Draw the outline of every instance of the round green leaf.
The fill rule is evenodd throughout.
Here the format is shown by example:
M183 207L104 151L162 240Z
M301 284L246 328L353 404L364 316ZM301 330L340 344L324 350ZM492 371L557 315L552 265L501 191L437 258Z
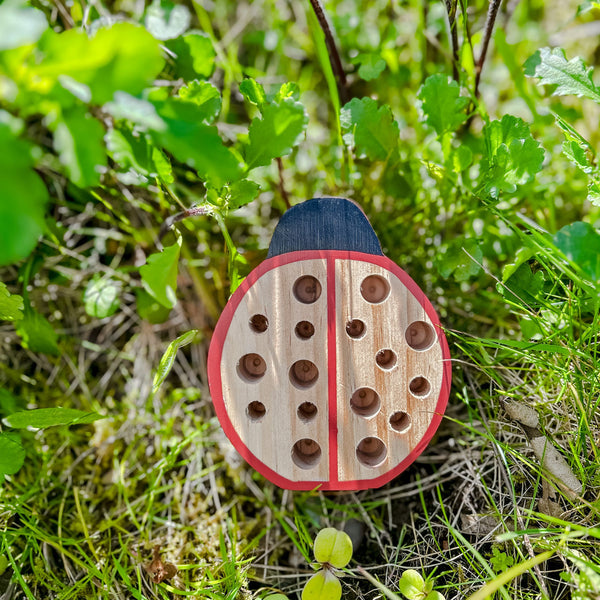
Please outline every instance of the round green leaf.
M20 442L19 436L13 433L0 433L0 476L7 474L14 474L22 467L25 457L25 451Z
M353 549L351 539L345 532L332 528L325 528L319 532L315 540L314 547L314 551L316 560L321 563L328 563L337 568L343 568L348 564L352 556Z
M84 305L86 313L92 317L103 318L113 315L117 310L119 306L119 284L110 279L92 279L87 286L84 295Z
M422 598L425 586L422 576L415 570L409 569L403 573L399 583L399 591L410 600L418 600Z
M341 584L336 576L328 570L320 570L310 578L304 588L301 596L302 600L340 600L342 593Z

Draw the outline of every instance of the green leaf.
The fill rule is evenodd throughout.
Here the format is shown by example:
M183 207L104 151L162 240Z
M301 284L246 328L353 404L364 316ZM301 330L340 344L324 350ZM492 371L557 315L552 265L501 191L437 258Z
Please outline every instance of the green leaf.
M545 279L543 271L532 272L531 267L526 263L519 266L509 277L505 279L503 285L498 285L498 289L506 299L520 305L535 306L539 305L539 296L543 289Z
M33 352L37 352L57 356L60 352L57 343L57 335L52 326L46 318L39 313L29 308L25 310L25 314L24 319L18 322L16 331L21 338L23 346Z
M143 319L153 324L157 324L164 323L169 317L171 309L164 306L160 303L144 289L139 288L135 290L136 298L136 306L139 316Z
M187 81L199 78L207 78L211 76L214 70L216 54L212 42L205 34L198 32L191 32L185 35L169 41L165 44L175 55L175 68L177 76Z
M283 83L273 99L273 103L278 103L282 102L285 98L290 98L294 100L299 100L300 94L299 86L294 82L287 82Z
M0 123L0 193L0 265L12 264L24 258L32 251L45 228L44 219L45 208L48 200L48 193L41 179L33 170L33 163L29 144L15 137L9 125Z
M545 152L538 142L533 139L526 123L519 118L509 115L504 115L501 121L493 121L485 126L483 131L486 147L486 156L482 170L482 178L485 190L494 198L498 198L501 191L513 193L517 187L532 180L537 172L541 170Z
M371 53L372 54L362 54L358 56L356 60L360 63L360 66L358 72L359 77L366 81L370 81L377 78L385 70L386 64L385 60L380 55Z
M178 349L187 345L190 344L198 333L198 330L194 329L183 334L171 342L167 348L161 359L153 380L152 393L156 393L168 375L174 363Z
M434 591L430 591L425 598L425 600L445 600L445 598L440 592Z
M64 115L57 125L54 134L54 146L59 155L60 162L66 167L70 180L76 185L83 187L93 187L98 185L100 181L101 170L105 168L107 164L106 153L103 142L105 132L100 122L83 110L77 110Z
M226 199L229 210L235 210L253 201L257 197L260 187L257 183L247 179L244 179L231 184L228 188L226 195Z
M600 89L594 83L592 77L593 69L587 66L581 57L576 57L568 61L562 48L552 48L545 47L537 51L525 62L525 75L540 78L540 85L548 84L557 85L552 95L572 95L588 98L600 104Z
M178 262L181 246L181 242L179 241L165 248L159 253L151 254L147 259L146 264L140 267L140 272L144 289L163 306L170 309L174 307L177 301L176 297Z
M120 302L119 293L120 295L120 282L111 279L95 277L88 284L84 293L84 305L86 313L92 317L103 318L113 315L118 309Z
M314 544L314 552L317 562L329 564L336 568L344 568L349 562L352 556L353 550L352 542L349 536L343 531L338 530L334 528L324 528L317 534Z
M4 415L8 415L22 409L24 407L24 403L21 399L14 396L11 393L4 389L0 388L0 414Z
M281 103L264 105L262 113L262 119L256 118L252 120L249 130L249 145L246 152L246 160L250 169L260 166L268 165L272 159L289 154L298 143L306 128L308 118L303 105L291 98L286 98Z
M152 159L152 155L154 147L149 144L145 135L136 135L126 128L121 129L112 129L105 135L105 141L108 152L111 157L120 169L125 170L132 168L138 173L144 176L155 175L157 170Z
M301 599L304 600L340 600L342 593L341 584L336 576L328 570L320 570L310 578L303 589Z
M218 89L209 82L201 81L191 81L188 85L181 87L178 93L179 97L183 100L194 103L204 115L203 122L210 125L217 117L221 109L221 96Z
M3 419L4 423L13 428L21 429L30 427L37 429L43 429L56 426L88 424L104 417L95 412L90 412L67 408L55 407L53 408L47 408L21 411L13 413Z
M588 183L588 194L587 198L590 202L596 206L600 206L600 180L595 178Z
M241 82L239 88L241 93L247 100L256 105L261 109L267 101L265 91L262 85L251 78L247 78Z
M346 132L343 139L347 144L354 145L357 156L361 157L365 156L371 160L386 160L397 150L399 139L399 127L393 116L391 109L387 104L378 108L377 102L369 97L360 99L354 98L342 108L340 117L342 130Z
M187 31L191 22L191 16L188 8L183 5L175 5L170 2L158 0L154 0L146 12L145 19L145 25L149 32L157 39L163 41L178 37Z
M571 262L575 264L584 275L591 281L596 282L600 281L600 234L594 227L587 223L581 222L575 222L562 228L554 235L553 240L555 245Z
M415 570L410 569L403 572L403 573L398 584L399 590L408 600L422 600L425 583L423 577Z
M469 102L468 98L460 96L460 88L457 82L445 75L436 74L427 78L418 93L418 97L421 101L426 123L434 129L439 137L448 132L454 132L468 118L465 110Z
M47 21L43 12L34 8L25 5L25 3L17 0L6 0L0 6L0 51L7 50L34 43L38 41L42 34L48 27Z
M576 166L584 173L589 174L593 171L593 168L586 153L586 148L580 145L580 144L573 140L574 141L567 141L563 142L562 149L564 155Z
M465 281L478 274L481 268L480 265L483 259L483 254L478 240L470 238L460 238L453 241L444 252L440 253L437 258L437 267L441 277L448 278L452 273L457 281Z
M23 318L23 312L24 305L23 298L19 295L15 294L11 295L4 283L0 282L0 320L14 321Z
M19 471L23 464L25 459L25 451L20 441L20 437L16 433L10 432L2 432L0 435L0 476L14 474Z
M104 109L117 120L126 120L136 124L140 128L144 130L150 130L161 131L165 129L166 125L158 115L155 106L149 101L137 98L125 92L118 91L114 93L113 100L105 104Z

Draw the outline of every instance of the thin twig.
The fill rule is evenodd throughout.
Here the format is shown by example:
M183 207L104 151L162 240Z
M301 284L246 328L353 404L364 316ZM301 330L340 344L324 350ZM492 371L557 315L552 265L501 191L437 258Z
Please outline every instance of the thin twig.
M348 101L347 82L346 77L338 51L330 28L323 9L319 0L309 0L325 37L325 41L327 48L332 69L337 81L338 93L340 97L340 101L344 104Z
M279 190L282 198L285 204L287 209L291 209L291 205L289 195L286 189L285 189L283 173L284 172L283 163L281 157L277 157L276 162L277 162L279 177Z
M485 26L485 29L481 53L476 65L476 74L474 94L476 98L479 96L479 83L483 66L496 19L502 0L490 0Z
M161 225L159 232L157 243L157 248L162 251L162 239L175 223L179 222L189 217L203 215L207 212L206 208L202 206L194 206L186 210L171 216L167 217Z
M458 0L445 0L450 30L450 34L452 49L452 57L453 79L459 83L459 75L458 70L459 58L458 37L456 16Z

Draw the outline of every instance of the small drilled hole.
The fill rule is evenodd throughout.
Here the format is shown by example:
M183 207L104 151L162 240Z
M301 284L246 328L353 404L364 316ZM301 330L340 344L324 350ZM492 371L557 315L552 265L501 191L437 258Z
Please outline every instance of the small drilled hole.
M390 349L383 349L378 352L376 356L376 362L379 367L385 370L391 370L395 366L397 361L397 357L395 353Z
M407 329L405 335L408 345L415 350L426 350L431 347L435 340L435 333L432 326L423 321L416 321L411 323Z
M295 362L290 369L289 376L292 383L298 387L303 388L307 388L314 384L317 380L319 375L318 369L315 364L308 360L303 359Z
M237 370L240 377L246 381L253 382L258 380L263 377L263 376L266 371L266 364L263 358L259 355L255 353L251 353L243 356L240 360L237 366Z
M405 411L399 411L392 414L389 421L391 426L393 430L399 433L405 433L410 428L411 424L411 418Z
M385 459L387 455L387 448L383 441L375 437L366 437L357 445L356 453L358 461L362 464L369 467L375 467L381 464Z
M250 327L253 331L257 333L261 333L266 331L268 327L268 320L265 315L260 314L256 314L251 317L250 322Z
M266 413L266 409L263 403L258 401L253 401L248 405L247 410L248 417L252 420L260 420Z
M314 334L315 330L313 324L308 321L301 321L296 325L295 330L296 336L302 339L307 339L311 338Z
M364 279L361 285L361 293L363 297L367 302L375 304L383 302L388 297L390 290L390 284L384 277L377 275L370 275Z
M358 339L364 336L366 327L364 322L358 319L354 319L347 322L346 327L346 331L349 337L354 339Z
M299 467L303 469L311 469L319 463L322 453L319 444L315 441L308 438L304 438L295 443L292 449L292 458L294 463Z
M322 288L318 280L314 276L306 275L308 276L303 276L296 280L293 287L293 293L296 299L301 302L307 304L311 304L317 301L321 294Z
M410 381L409 386L410 391L414 396L421 397L425 397L429 394L431 390L431 386L429 381L425 377L419 376L414 378Z
M300 419L305 422L308 422L312 420L316 417L318 410L316 405L311 402L304 402L298 407L297 414Z
M363 417L369 417L375 415L380 409L381 403L380 398L376 391L370 388L363 387L356 390L351 397L350 404L352 410L357 414Z

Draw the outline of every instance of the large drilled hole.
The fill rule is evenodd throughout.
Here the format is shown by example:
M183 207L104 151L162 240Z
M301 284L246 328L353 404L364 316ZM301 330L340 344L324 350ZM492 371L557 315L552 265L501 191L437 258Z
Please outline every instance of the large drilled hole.
M316 466L319 462L322 454L320 446L316 441L309 438L303 438L295 443L292 449L292 460L297 466L303 469L310 469Z
M250 419L255 421L261 419L266 414L266 410L265 405L261 402L257 401L253 401L248 405L247 409L247 413Z
M308 422L312 420L316 417L318 410L316 405L311 402L304 402L298 407L297 414L300 419L305 422Z
M293 287L293 293L296 299L301 302L307 304L311 304L317 301L321 294L322 289L319 281L314 276L306 275L296 280Z
M382 349L377 353L376 358L376 362L380 368L386 370L390 370L395 367L397 361L397 357L394 351L390 349Z
M389 294L390 290L390 284L384 277L377 275L370 275L363 280L360 290L363 297L367 302L375 304L383 302Z
M319 374L318 369L314 363L309 360L304 359L295 362L290 369L289 374L291 382L298 387L303 388L309 387L317 381Z
M432 346L435 340L435 331L431 325L423 321L416 321L411 323L407 329L405 335L408 345L415 350L426 350Z
M263 376L266 371L266 364L263 358L259 355L255 353L250 353L242 356L237 366L237 370L240 377L246 381L253 382L258 380L263 377Z
M380 398L376 391L370 388L364 387L356 390L351 397L350 404L352 410L357 414L363 417L369 417L375 415L380 409L381 403Z
M364 336L366 327L364 322L359 319L354 319L347 322L346 327L346 331L349 337L354 339L358 339Z
M311 338L314 334L315 330L313 324L308 321L301 321L296 325L295 330L296 336L302 339L307 339Z
M375 437L367 437L361 440L356 449L357 460L362 464L369 467L375 467L380 465L385 459L387 455L387 448L383 441Z
M261 333L266 331L268 327L268 321L267 317L261 314L254 314L250 319L250 326L251 330L257 333Z
M403 411L397 411L391 415L389 421L391 428L395 431L399 433L405 433L410 428L411 424L411 419L409 414Z
M410 391L414 396L419 397L426 397L430 393L431 389L430 382L426 378L421 376L417 376L410 381L409 386Z

